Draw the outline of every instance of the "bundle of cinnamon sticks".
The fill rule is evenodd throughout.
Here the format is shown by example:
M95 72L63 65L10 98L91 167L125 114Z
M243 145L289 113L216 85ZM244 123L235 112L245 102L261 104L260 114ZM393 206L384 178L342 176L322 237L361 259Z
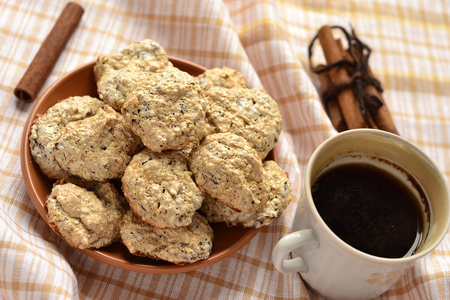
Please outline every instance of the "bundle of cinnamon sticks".
M387 131L398 134L397 130L382 95L383 90L380 83L374 76L368 64L368 60L371 52L370 48L359 40L352 28L351 34L339 26L327 26L321 27L309 46L309 60L312 71L318 74L322 87L322 97L327 112L333 125L338 132L358 128L373 128ZM314 43L319 39L327 64L312 65L312 59ZM333 34L334 29L341 30L347 41L348 49L344 49L341 39L336 39Z

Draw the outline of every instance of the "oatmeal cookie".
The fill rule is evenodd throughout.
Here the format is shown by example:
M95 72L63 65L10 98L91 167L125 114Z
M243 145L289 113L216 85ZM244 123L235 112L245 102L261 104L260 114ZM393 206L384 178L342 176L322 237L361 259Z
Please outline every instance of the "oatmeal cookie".
M198 188L192 178L192 174L189 170L186 161L182 156L175 152L168 152L156 153L146 148L133 157L122 178L122 189L127 200L132 210L142 218L142 220L158 228L177 228L189 225L192 221L192 217L195 211L200 207L204 197L202 192Z
M289 181L285 172L280 168L276 162L272 161L265 161L263 165L264 171L263 175L265 184L268 188L268 199L257 211L243 212L236 212L220 201L209 196L205 197L200 210L205 214L208 221L212 223L215 222L223 222L229 226L238 226L248 228L258 228L269 224L274 220L279 217L291 201L291 190Z
M149 80L151 73L142 71L138 69L134 65L130 65L108 75L109 76L104 76L97 82L97 87L99 98L116 110L120 111L128 95L137 87L143 87Z
M62 169L71 175L76 176L89 181L98 181L103 182L115 178L120 178L131 159L134 154L141 149L141 144L140 140L131 130L121 114L117 112L105 104L104 108L99 109L94 116L78 121L70 122L60 130L60 135L55 142L55 158Z
M202 142L200 146L194 149L190 154L189 165L195 177L195 181L201 190L218 199L236 211L254 211L258 209L263 202L267 199L267 195L263 180L263 169L261 160L257 153L244 138L232 133L218 133L216 134L208 135Z
M153 151L158 152L165 150L180 150L198 145L199 141L208 133L209 128L205 120L205 101L202 94L202 90L198 86L192 76L174 67L169 67L158 71L151 75L151 81L143 87L135 89L127 98L122 108L122 112L125 118L129 123L134 132L141 138L144 145Z
M197 76L196 79L199 85L203 90L207 90L218 87L225 88L232 88L236 87L245 88L247 87L245 79L243 75L239 71L232 69L228 67L224 67L218 68L209 69L203 73Z
M277 141L282 128L282 118L276 101L264 92L258 89L239 88L225 89L219 89L215 88L205 92L207 103L207 120L212 126L216 132L232 132L247 139L251 146L257 151L261 159L265 158Z
M66 124L73 121L82 120L95 114L99 108L104 106L103 102L98 99L88 96L77 96L70 97L59 102L47 110L45 114L37 118L31 128L31 132L29 138L31 154L43 173L50 178L55 179L61 179L66 177L67 175L60 167L56 161L54 156L55 148L55 141L59 138L60 131Z
M170 64L164 49L160 44L150 39L146 39L134 43L128 46L121 51L113 54L99 57L94 67L94 73L97 82L101 78L130 65L134 65L138 70L153 72Z
M132 254L170 262L177 265L182 265L206 259L209 257L212 250L213 234L213 230L203 216L196 212L193 216L192 221L188 226L177 229L158 229L144 222L130 210L124 216L120 228L120 232L122 240L125 245Z
M120 238L120 221L125 210L122 204L124 200L110 183L105 183L98 186L94 191L90 191L71 183L56 183L46 201L49 223L53 230L59 234L71 246L78 249L95 248L100 248L108 245L116 241Z

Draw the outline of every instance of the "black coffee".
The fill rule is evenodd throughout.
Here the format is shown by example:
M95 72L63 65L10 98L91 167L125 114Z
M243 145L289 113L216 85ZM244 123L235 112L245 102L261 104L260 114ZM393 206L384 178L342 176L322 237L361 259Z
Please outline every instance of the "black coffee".
M327 171L318 178L312 189L313 199L320 215L332 231L344 241L355 248L372 255L389 258L397 258L412 255L420 243L424 225L423 214L419 207L418 200L404 184L392 175L369 164L358 164L354 163L335 167Z

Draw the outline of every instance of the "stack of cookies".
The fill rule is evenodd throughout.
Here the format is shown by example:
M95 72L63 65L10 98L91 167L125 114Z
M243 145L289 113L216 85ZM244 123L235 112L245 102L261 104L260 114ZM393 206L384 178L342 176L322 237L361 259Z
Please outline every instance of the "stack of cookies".
M262 90L247 88L243 74L226 67L211 69L196 77L180 70L171 64L163 47L151 40L143 40L130 45L120 52L98 58L94 71L97 82L99 99L88 96L71 97L61 101L37 118L31 129L30 142L31 154L45 175L56 181L46 203L49 222L54 230L72 246L79 249L104 247L117 241L122 242L132 254L163 260L179 265L207 259L213 248L213 231L209 223L223 222L229 226L256 228L269 224L280 215L290 202L290 185L286 174L274 161L265 159L277 141L282 127L282 119L276 102Z

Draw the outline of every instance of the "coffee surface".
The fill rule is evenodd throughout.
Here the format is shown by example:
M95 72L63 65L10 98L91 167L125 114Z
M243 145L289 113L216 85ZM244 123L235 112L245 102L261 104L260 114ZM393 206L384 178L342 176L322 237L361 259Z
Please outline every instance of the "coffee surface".
M319 213L330 229L346 243L359 250L372 255L389 258L397 258L412 255L420 243L423 227L423 218L417 199L412 193L401 181L385 171L368 164L361 164L353 163L335 167L322 174L312 187L313 200Z

